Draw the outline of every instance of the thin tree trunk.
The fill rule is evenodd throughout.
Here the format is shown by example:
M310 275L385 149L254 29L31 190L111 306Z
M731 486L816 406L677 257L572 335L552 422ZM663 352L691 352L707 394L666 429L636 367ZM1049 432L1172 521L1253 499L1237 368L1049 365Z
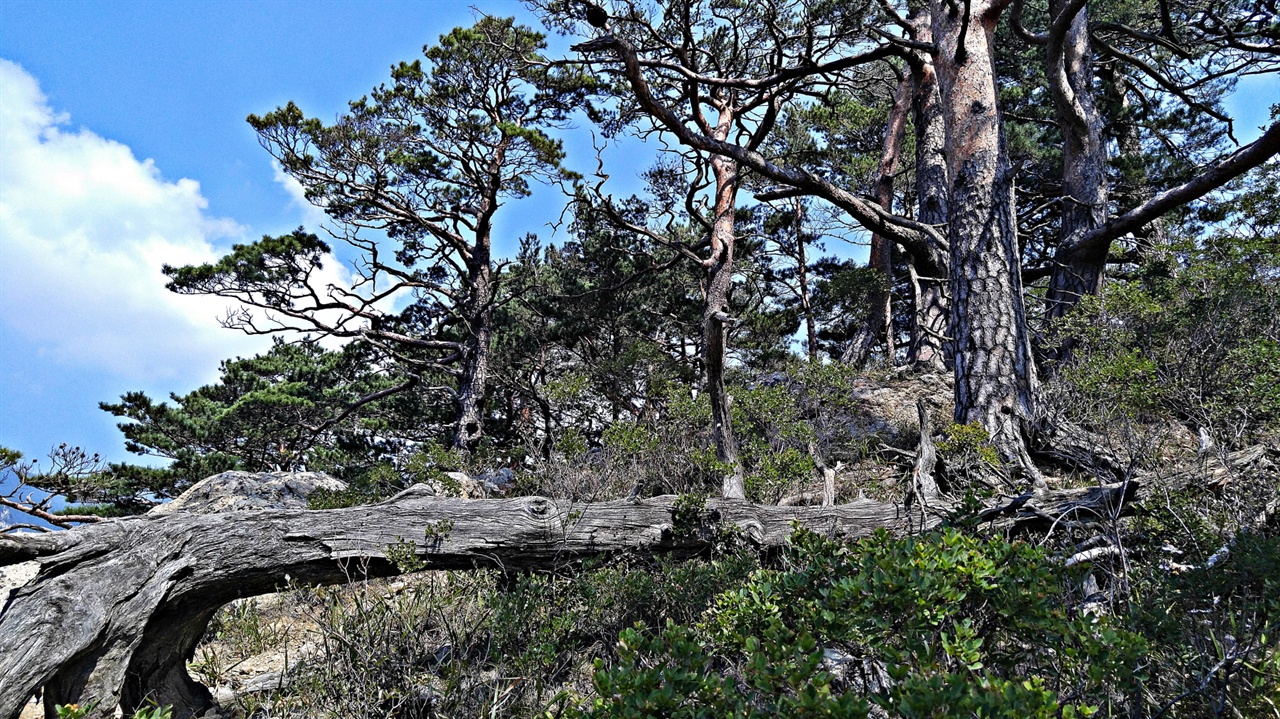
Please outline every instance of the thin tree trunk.
M795 232L798 294L806 330L806 349L808 358L811 363L818 362L817 326L815 314L813 310L810 290L804 232L803 233L805 202L804 198L797 197L794 204L795 214Z
M1103 87L1108 99L1116 108L1117 119L1108 126L1110 134L1117 143L1122 167L1122 179L1115 193L1120 212L1124 212L1149 200L1154 196L1150 183L1138 125L1134 118L1130 98L1131 89L1129 82L1113 63L1099 67L1098 75L1103 81ZM1162 258L1169 253L1167 233L1162 219L1157 218L1134 233L1138 241L1139 250L1144 257Z
M727 325L731 320L729 312L729 295L732 281L735 233L736 196L739 181L738 166L732 161L716 155L711 161L715 182L715 202L710 241L712 255L706 267L706 295L702 319L707 391L712 410L713 432L718 461L728 469L723 479L722 497L736 499L745 498L745 477L732 427L730 399L724 380L727 352ZM728 123L722 122L727 132Z
M921 52L919 64L915 70L916 86L912 107L916 149L915 169L918 210L917 219L922 223L942 227L948 222L949 206L949 186L946 159L946 132L937 75L932 56ZM912 257L911 270L915 300L915 309L909 358L911 365L941 371L952 359L948 322L949 308L945 292L948 276L919 275ZM917 41L932 42L931 20L926 9L911 19L917 30ZM945 254L938 247L938 254Z
M950 186L949 228L951 291L951 333L955 342L955 421L963 424L977 422L988 432L992 446L1012 469L1020 470L1038 484L1044 483L1030 460L1023 428L1033 417L1035 374L1027 331L1020 274L1020 252L1017 239L1013 197L1014 179L1003 138L995 83L993 37L1005 1L977 0L959 7L937 0L932 7L933 35L938 46L936 59L946 131L946 153Z
M533 496L504 500L440 499L416 486L381 504L328 511L259 510L209 514L178 513L125 518L50 534L0 535L0 567L37 558L42 566L33 582L18 589L0 611L0 717L15 719L34 692L44 686L47 712L56 704L99 702L90 715L97 719L135 711L148 698L173 708L176 719L194 716L213 706L210 692L187 675L186 664L217 608L233 599L277 591L292 580L302 585L338 584L399 573L387 554L392 546L411 549L427 570L560 569L588 558L620 554L695 556L711 547L722 523L737 527L742 537L763 552L784 548L796 525L838 539L863 537L880 528L903 534L914 527L903 506L864 499L831 507L758 507L739 500L710 500L695 519L676 517L677 496L582 505ZM1141 482L1133 481L1088 489L1024 494L980 513L1000 530L1014 532L1095 522L1125 512ZM935 503L915 529L937 525L946 506Z
M868 301L870 311L867 321L859 330L842 360L855 366L865 365L873 348L880 343L884 344L887 361L892 364L895 358L894 335L892 328L892 292L893 268L892 257L893 241L878 233L872 234L868 267L875 271L883 286L871 293ZM875 200L885 211L892 212L894 192L894 179L898 169L907 120L915 90L915 81L909 69L902 78L896 91L888 119L878 178L875 188Z
M471 450L484 434L484 404L489 371L493 315L492 308L492 273L488 245L488 237L486 232L482 239L476 243L475 254L471 260L469 297L466 304L465 327L468 334L464 342L466 354L459 382L457 399L458 417L452 448L462 450Z

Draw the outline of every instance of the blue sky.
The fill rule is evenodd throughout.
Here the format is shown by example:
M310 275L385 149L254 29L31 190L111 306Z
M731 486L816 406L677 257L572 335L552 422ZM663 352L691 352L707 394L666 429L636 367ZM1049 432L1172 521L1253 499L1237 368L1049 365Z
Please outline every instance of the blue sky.
M278 176L244 118L293 100L311 115L329 119L386 78L391 64L414 58L442 32L474 21L473 3L494 15L516 15L536 24L517 2L488 0L370 0L122 2L4 0L0 13L0 443L36 456L64 440L115 459L127 458L113 419L95 406L136 388L161 398L171 391L185 392L215 378L219 359L257 352L267 344L217 327L223 303L171 296L164 291L159 264L210 261L233 244L287 231L314 218ZM510 246L527 230L547 237L561 201L550 191L511 207L497 232ZM1280 81L1251 81L1230 105L1241 121L1238 136L1246 142L1266 119L1267 105L1280 100ZM568 146L571 165L591 169L590 137L582 134Z
M218 328L216 320L226 303L171 296L164 291L159 264L210 261L232 244L313 224L316 214L284 185L244 118L294 100L311 115L329 120L386 78L391 64L415 58L444 31L475 21L474 1L372 1L75 2L6 0L0 13L0 107L4 113L0 197L0 324L0 443L36 457L63 440L116 459L126 458L114 419L95 406L136 388L160 397L214 380L219 359L256 353L268 343ZM547 190L511 207L497 226L500 248L531 230L547 238L561 203L557 191ZM535 21L517 2L484 0L484 12ZM590 168L590 138L569 144L572 162Z

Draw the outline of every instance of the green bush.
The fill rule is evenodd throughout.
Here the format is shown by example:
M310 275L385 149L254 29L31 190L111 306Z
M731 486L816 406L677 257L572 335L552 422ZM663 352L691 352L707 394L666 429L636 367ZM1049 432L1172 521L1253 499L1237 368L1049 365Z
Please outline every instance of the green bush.
M582 715L596 717L685 716L864 716L873 705L895 717L985 716L1040 717L1091 715L1103 707L1115 713L1140 694L1145 640L1109 619L1071 611L1059 576L1042 550L999 540L982 540L949 530L899 540L882 533L848 546L798 531L787 568L757 571L742 587L722 594L706 617L694 625L669 624L655 637L634 629L623 635L617 665L601 665L595 679L597 697Z

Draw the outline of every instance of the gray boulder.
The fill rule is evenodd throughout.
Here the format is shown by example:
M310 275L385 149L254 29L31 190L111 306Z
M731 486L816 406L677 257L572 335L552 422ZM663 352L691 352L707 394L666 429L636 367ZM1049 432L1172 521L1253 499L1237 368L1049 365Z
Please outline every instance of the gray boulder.
M229 471L201 480L173 501L158 506L150 510L149 514L168 514L180 512L211 513L258 509L305 509L308 505L307 497L318 489L337 491L346 489L346 483L329 475L317 472L280 472L258 473Z

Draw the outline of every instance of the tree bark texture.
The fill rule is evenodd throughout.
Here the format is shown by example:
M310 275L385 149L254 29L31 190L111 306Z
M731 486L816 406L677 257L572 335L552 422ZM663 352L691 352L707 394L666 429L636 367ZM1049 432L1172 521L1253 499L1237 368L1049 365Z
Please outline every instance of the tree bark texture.
M1096 107L1092 84L1094 76L1088 29L1088 7L1080 0L1053 0L1050 8L1052 21L1046 46L1046 67L1058 125L1063 136L1063 176L1059 241L1047 297L1046 317L1051 320L1062 316L1085 295L1099 293L1104 278L1109 242L1081 251L1073 251L1083 239L1103 225L1107 216L1107 154L1101 117Z
M1137 206L1113 218L1091 231L1080 235L1073 243L1057 251L1050 283L1053 303L1050 308L1060 316L1069 311L1085 293L1097 291L1101 286L1102 273L1112 241L1127 234L1143 232L1146 227L1169 211L1198 199L1223 186L1233 179L1263 164L1280 153L1280 121L1274 122L1257 140L1206 166L1195 176L1182 184L1169 188L1143 201Z
M727 325L730 320L729 297L732 281L735 235L736 198L739 180L737 163L717 155L711 160L715 181L715 205L710 238L711 256L706 266L706 293L702 320L703 326L704 360L706 365L707 392L712 407L713 431L718 461L729 469L723 479L722 497L737 499L745 499L745 477L732 427L730 400L724 378L727 350ZM729 123L722 122L727 133Z
M916 147L915 168L918 211L917 218L921 223L942 228L949 220L949 186L945 151L946 133L937 74L932 55L920 52L918 64L913 70L916 81L912 110ZM946 292L948 281L945 262L939 269L943 271L935 275L923 274L912 256L912 276L915 298L915 311L908 359L912 365L938 371L949 363L952 355L948 325L949 307ZM923 10L911 20L920 42L932 42L932 30L929 12ZM946 255L945 248L937 247L937 255Z
M488 379L493 318L492 303L492 272L487 250L482 261L475 262L470 272L471 282L464 325L467 336L464 341L465 353L462 370L459 380L457 400L458 416L452 448L464 450L471 450L484 434L484 406L486 387Z
M1013 173L1004 144L995 84L993 36L1005 3L980 0L958 7L939 1L932 5L933 36L938 46L936 61L946 132L946 154L950 187L949 225L951 306L950 325L955 344L955 421L962 424L977 422L989 433L991 443L1006 463L1042 483L1028 454L1023 428L1033 415L1035 375L1027 330L1020 272L1021 262L1014 215Z
M18 589L0 611L0 717L15 719L34 692L44 686L47 712L56 704L99 702L92 716L110 717L118 706L129 716L146 698L173 706L177 719L193 716L213 705L209 691L187 675L186 665L216 608L234 599L276 591L290 582L323 585L397 574L388 547L410 545L427 570L501 569L506 571L563 567L586 558L621 553L696 555L711 547L718 523L729 523L762 552L784 547L796 524L834 538L858 538L883 528L900 534L918 526L902 506L865 499L830 507L755 506L740 500L709 499L695 518L676 517L677 496L582 505L536 497L495 500L441 499L416 486L381 504L335 510L262 510L207 514L148 515L109 521L57 533L0 536L0 566L38 558L41 570L32 583ZM1009 531L1043 528L1118 514L1133 498L1137 482L1085 489L1020 495L984 513ZM935 526L940 518L930 513L923 525Z

